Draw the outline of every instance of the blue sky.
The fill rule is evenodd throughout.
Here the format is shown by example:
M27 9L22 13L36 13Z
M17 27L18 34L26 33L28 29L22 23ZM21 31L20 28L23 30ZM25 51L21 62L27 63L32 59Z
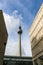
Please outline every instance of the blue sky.
M29 34L29 29L34 19L34 18L36 15L40 7L43 2L43 0L0 0L0 9L4 10L3 11L3 13L6 25L8 33L8 41L7 42L5 54L7 55L11 55L16 56L14 55L18 56L18 33L17 35L18 28L20 24L21 21L22 31L23 29L22 38L22 56L32 56L31 49L30 41Z

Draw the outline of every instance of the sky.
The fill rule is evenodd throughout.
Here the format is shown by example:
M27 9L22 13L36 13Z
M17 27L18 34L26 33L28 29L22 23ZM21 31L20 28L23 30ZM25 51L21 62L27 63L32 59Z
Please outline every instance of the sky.
M21 42L22 52L22 56L32 56L31 47L30 37L29 34L29 30L34 19L40 7L43 2L43 0L0 0L0 8L3 12L5 22L8 33L8 38L5 52L5 55L16 56L20 56L18 55L19 41L18 35L17 31L18 33L18 29L20 25L21 22L22 32L23 30Z

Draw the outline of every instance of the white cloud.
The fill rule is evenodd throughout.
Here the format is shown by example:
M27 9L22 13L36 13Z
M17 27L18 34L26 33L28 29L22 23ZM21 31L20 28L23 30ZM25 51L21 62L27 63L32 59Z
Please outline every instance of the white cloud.
M9 37L8 35L8 40L6 48L5 55L9 55L18 56L18 45L19 45L17 40L15 41L14 37L12 39L12 35L15 36L16 38L16 35L14 34L12 34L12 32L15 32L15 30L18 26L19 24L22 20L23 19L21 15L18 15L18 11L16 9L13 13L13 15L8 15L10 14L3 13L4 15L6 26L8 31ZM31 52L30 43L28 35L26 37L25 36L23 40L22 38L22 56L31 56ZM23 28L24 30L25 25L22 21L22 25L24 25ZM11 35L9 34L11 33ZM17 32L18 31L16 31L16 32ZM23 32L23 34L24 34L24 33ZM26 34L26 33L25 32L25 34Z
M25 54L24 56L32 56L31 49L30 41L29 34L29 32L24 38L22 41L22 46L24 50Z
M12 55L10 56L14 55L12 56L18 56L17 51L18 53L18 46L17 42L13 39L9 38L8 41L6 48L5 55Z
M17 12L16 9L13 13L13 15L11 17L9 14L3 13L4 14L5 22L7 27L8 33L9 33L17 27L22 20L22 16L21 15L17 15L18 10Z
M17 14L18 11L16 9L13 13L13 15L8 15L10 14L3 13L6 25L8 33L8 40L6 48L5 54L10 55L14 55L14 56L19 54L17 54L18 52L18 41L14 41L16 40L13 38L12 39L12 34L14 36L16 37L15 33L14 35L12 33L13 32L15 32L15 30L19 25L19 24L22 20L22 16ZM16 31L16 32L17 32L18 31ZM11 36L10 34L11 33Z
M22 22L22 25L24 25L23 28L24 29L25 25L22 21L23 18L22 18L22 15L21 14L18 14L18 11L17 10L13 11L12 15L9 15L9 14L3 13L4 15L6 26L7 27L8 33L10 35L8 36L8 42L7 42L6 51L5 54L7 54L7 55L12 55L15 56L15 55L18 56L18 41L17 40L15 41L14 37L12 38L12 35L16 37L15 33L14 35L12 34L12 31L14 33L16 28L18 28L19 23ZM29 38L27 37L23 39L22 39L22 54L23 56L31 56L31 48L30 48L30 42L29 42ZM26 34L26 33L23 33ZM17 32L17 31L16 31ZM11 34L11 35L10 34ZM27 36L28 36L28 35Z

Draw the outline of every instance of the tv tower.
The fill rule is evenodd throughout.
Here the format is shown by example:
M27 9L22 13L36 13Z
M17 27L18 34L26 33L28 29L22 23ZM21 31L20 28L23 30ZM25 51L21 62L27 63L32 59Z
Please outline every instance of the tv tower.
M19 54L21 58L21 53L22 55L21 50L21 39L22 29L20 24L18 31L19 39Z

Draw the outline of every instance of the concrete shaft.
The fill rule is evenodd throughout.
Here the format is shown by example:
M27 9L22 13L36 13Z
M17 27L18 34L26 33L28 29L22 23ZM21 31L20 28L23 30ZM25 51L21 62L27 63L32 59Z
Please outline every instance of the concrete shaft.
M19 37L19 54L20 58L22 54L21 51L21 38L22 30L20 25L19 27L18 33Z

